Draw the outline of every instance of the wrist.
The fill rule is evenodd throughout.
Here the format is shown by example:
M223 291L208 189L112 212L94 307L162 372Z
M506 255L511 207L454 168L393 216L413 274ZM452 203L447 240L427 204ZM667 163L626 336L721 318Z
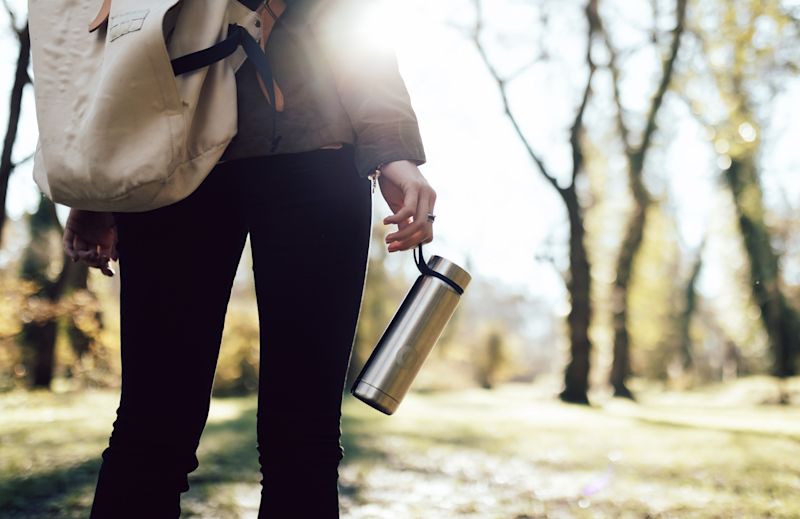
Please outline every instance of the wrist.
M405 159L395 160L384 162L378 165L376 169L381 170L388 168L394 168L399 166L402 167L403 165L410 166L417 166L417 163L413 161Z
M410 171L419 172L416 162L409 160L401 159L403 160L395 160L382 163L376 167L375 174L375 178L381 175L387 176L407 174Z
M115 220L112 212L95 211L71 208L69 218L76 222L88 222L96 225L99 224L103 226L111 227L115 225Z

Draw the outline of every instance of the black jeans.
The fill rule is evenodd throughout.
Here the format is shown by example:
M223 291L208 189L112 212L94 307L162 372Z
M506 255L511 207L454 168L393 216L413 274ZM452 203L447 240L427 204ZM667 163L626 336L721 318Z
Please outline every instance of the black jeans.
M206 421L228 300L246 237L250 233L260 329L260 361L257 424L258 450L262 476L261 518L338 518L338 465L344 454L340 441L341 401L363 293L371 228L371 181L358 175L351 145L343 148L235 160L218 164L191 196L169 206L141 213L116 213L121 287L120 300L122 375L121 399L108 447L103 453L91 518L173 518L180 515L180 493L189 490L187 475L198 467L196 451Z

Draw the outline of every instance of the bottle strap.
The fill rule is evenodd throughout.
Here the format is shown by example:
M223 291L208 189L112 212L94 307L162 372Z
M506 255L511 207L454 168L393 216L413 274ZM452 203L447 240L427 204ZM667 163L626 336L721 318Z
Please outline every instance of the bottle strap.
M422 242L413 251L415 262L422 275L430 275L440 279L452 287L459 295L463 294L464 289L451 279L436 271L430 268L425 261L422 250ZM417 248L419 251L419 261L417 258Z

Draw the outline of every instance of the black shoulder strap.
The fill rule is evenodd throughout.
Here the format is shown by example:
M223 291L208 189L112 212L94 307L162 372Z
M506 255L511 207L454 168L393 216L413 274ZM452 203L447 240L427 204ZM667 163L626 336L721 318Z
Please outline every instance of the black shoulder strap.
M268 89L272 84L272 70L266 57L256 41L241 25L231 24L228 27L228 36L222 41L204 49L181 56L172 60L172 71L178 76L203 68L226 58L235 52L237 48L241 45L248 57L252 60L257 72ZM270 91L270 101L274 100L274 92Z
M266 0L238 0L239 2L249 8L250 10L255 11L257 10L259 6L264 4Z
M276 98L272 70L266 56L258 42L249 34L245 28L237 24L229 24L227 37L213 46L171 60L173 71L176 76L194 71L222 60L234 53L238 47L242 46L248 58L253 64L267 91L268 102L273 113L272 122L272 145L270 152L275 151L281 139L276 130L277 113L276 108ZM237 0L254 11L265 0Z
M176 58L171 61L174 74L177 76L200 69L226 58L235 52L241 41L241 32L247 32L237 25L229 25L228 30L228 34L226 38L213 46Z
M275 98L272 72L269 62L256 41L243 27L232 23L228 27L228 33L227 38L212 46L171 60L174 75L179 75L191 72L207 66L224 59L231 55L241 45L248 57L253 63L265 86L266 86L273 106Z

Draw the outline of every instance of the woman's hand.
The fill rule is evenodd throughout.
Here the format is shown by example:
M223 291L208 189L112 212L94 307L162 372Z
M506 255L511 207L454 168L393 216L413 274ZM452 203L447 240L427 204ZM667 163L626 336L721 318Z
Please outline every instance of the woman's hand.
M75 262L81 259L91 267L99 268L104 275L113 277L114 271L107 265L110 259L115 261L119 258L116 248L117 238L116 227L112 213L71 209L64 231L63 242L65 252Z
M394 214L383 219L385 225L394 224L398 225L399 230L386 236L389 252L412 249L420 243L430 243L433 239L432 222L427 220L427 213L433 213L436 196L435 192L423 176L414 162L406 160L401 160L388 163L381 167L381 172L378 178L382 195Z

